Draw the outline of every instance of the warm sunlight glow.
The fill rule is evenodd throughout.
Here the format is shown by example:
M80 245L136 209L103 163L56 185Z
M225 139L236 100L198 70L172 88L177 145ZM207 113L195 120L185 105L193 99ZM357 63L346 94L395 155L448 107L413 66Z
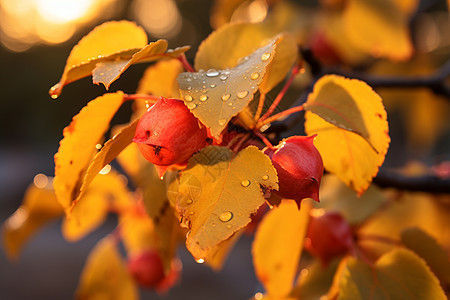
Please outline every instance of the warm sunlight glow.
M17 52L24 51L36 44L42 43L51 44L56 44L64 42L71 38L77 30L83 25L93 21L111 16L116 4L120 0L9 0L0 0L0 41L7 49Z
M231 18L231 22L249 22L254 23L263 21L267 15L268 6L266 0L256 0L251 2L247 1L242 4L236 9Z

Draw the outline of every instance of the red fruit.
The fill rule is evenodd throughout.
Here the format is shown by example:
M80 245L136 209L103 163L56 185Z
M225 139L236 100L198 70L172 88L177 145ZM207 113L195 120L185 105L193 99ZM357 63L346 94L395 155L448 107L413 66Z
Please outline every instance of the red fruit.
M311 254L319 258L325 266L334 258L336 257L353 251L354 246L354 242L350 226L346 220L338 213L334 212L329 212L319 216L311 216L306 236L305 247Z
M326 65L333 65L342 62L341 58L323 32L318 32L312 36L310 43L310 47L313 54L320 62Z
M304 136L292 136L282 141L273 149L267 148L263 151L271 158L273 164L277 171L279 182L279 190L273 192L281 197L289 199L294 199L300 206L300 201L305 198L311 198L319 202L319 187L323 172L323 162L320 154L313 144L315 135L310 137Z
M191 113L182 100L172 99L161 97L141 118L137 126L135 136L133 141L137 143L139 150L146 159L158 166L167 166L175 164L184 164L195 153L207 145L207 134L206 127L202 125L195 116Z
M151 250L147 250L147 251L137 254L131 256L128 261L128 269L130 273L136 282L140 285L144 287L150 288L154 288L158 286L162 282L165 277L164 269L163 264L159 255L157 251Z

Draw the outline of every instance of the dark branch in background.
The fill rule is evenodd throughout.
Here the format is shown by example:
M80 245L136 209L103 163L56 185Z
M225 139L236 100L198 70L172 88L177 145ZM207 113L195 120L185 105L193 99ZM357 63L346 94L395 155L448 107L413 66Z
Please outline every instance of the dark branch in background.
M436 194L445 193L450 193L450 179L446 179L431 175L419 176L421 177L406 176L392 170L380 170L377 176L373 180L374 183L381 187L388 187L411 191L418 191Z

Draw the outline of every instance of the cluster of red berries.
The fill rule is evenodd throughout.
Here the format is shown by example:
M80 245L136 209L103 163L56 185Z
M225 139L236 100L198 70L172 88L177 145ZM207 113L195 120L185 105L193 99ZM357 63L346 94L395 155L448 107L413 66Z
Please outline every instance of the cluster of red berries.
M191 113L182 100L165 98L161 97L141 118L137 126L135 137L133 141L137 143L140 151L145 158L160 168L160 176L170 165L185 165L192 155L207 145L211 143L212 139L208 135L206 127ZM312 198L317 201L319 200L318 192L323 170L323 164L321 156L313 144L314 137L298 136L293 136L284 140L274 148L267 148L263 151L271 158L273 164L277 171L279 180L279 190L274 192L281 197L295 200L299 203L303 198Z

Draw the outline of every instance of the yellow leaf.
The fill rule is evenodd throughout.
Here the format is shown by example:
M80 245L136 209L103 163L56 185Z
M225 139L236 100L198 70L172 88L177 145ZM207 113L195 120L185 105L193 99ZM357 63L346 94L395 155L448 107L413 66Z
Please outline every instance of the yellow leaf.
M214 248L209 251L208 255L205 259L206 264L208 264L213 270L217 271L221 270L225 262L228 255L243 234L245 229L241 229L233 234L231 237L219 244Z
M139 209L136 211L131 213L125 214L121 216L119 225L121 237L127 251L131 255L134 253L139 253L147 249L156 249L157 241L152 220L146 215L144 211Z
M61 140L58 152L55 156L55 173L54 186L56 195L58 200L64 208L68 216L74 201L79 196L85 173L93 156L97 150L96 145L100 142L109 126L110 121L123 102L123 92L118 92L113 94L106 94L93 100L74 117L70 125L64 129L64 138Z
M342 16L345 31L351 44L357 48L376 57L385 57L394 60L406 60L411 57L413 50L412 43L410 37L408 19L406 15L402 12L393 0L349 0L346 6Z
M376 262L374 266L368 265L354 258L349 258L339 280L340 286L338 300L392 299L400 299L423 300L431 299L438 300L445 300L446 297L436 278L426 265L424 261L411 251L404 249L398 248L384 255Z
M62 232L65 239L73 242L79 240L94 230L106 220L107 215L111 210L119 213L123 213L130 209L133 204L130 193L126 187L126 183L121 176L115 172L111 171L107 174L97 176L81 198L79 203L73 209L70 218L64 218L62 225Z
M274 67L269 69L264 82L261 87L262 91L267 92L284 79L298 57L297 50L297 46L294 38L286 34L280 34L276 25L269 22L263 23L246 23L228 24L215 31L202 42L198 49L195 59L195 67L197 70L204 69L204 70L213 69L220 70L235 67L243 57L250 55L258 48L267 44L269 39L273 39L274 35L278 35L277 48L272 63Z
M159 40L149 44L136 53L129 59L99 62L92 72L93 78L93 83L98 84L103 83L106 89L108 89L112 82L118 79L125 70L133 64L144 62L149 62L164 58L176 57L188 50L189 47L178 48L174 50L170 50L166 52L168 44L166 40Z
M336 175L349 186L356 190L361 195L367 188L383 162L390 142L386 112L383 106L381 98L364 82L335 75L325 75L315 84L313 92L309 96L304 108L308 111L305 116L305 129L308 135L318 134L315 144L322 156L325 168Z
M125 21L111 21L96 27L89 34L82 38L76 46L72 50L68 58L61 78L58 84L51 88L50 93L53 98L58 97L61 93L64 86L69 83L90 75L98 62L110 60L114 60L117 58L131 58L133 54L137 52L147 44L147 37L144 30L133 22Z
M82 272L79 285L76 294L76 299L91 300L123 300L121 299L133 300L138 299L138 290L122 259L116 246L116 242L112 236L108 236L100 240L89 256Z
M33 184L28 187L21 205L3 224L2 233L3 241L5 252L10 259L17 259L21 250L27 241L41 228L49 222L63 215L63 209L56 199L53 189L48 187L38 187ZM44 176L42 173L36 176Z
M190 229L186 242L187 248L196 259L203 259L209 255L209 251L217 245L230 237L234 233L248 224L251 220L250 215L255 213L261 204L265 201L263 189L278 189L276 170L271 163L270 159L256 147L250 146L239 152L233 158L233 153L228 148L215 146L207 146L189 160L187 167L180 175L178 193L170 195L176 199L176 203L181 219L182 225Z
M291 291L296 274L309 219L310 203L304 202L299 211L295 202L283 200L281 204L267 213L257 230L252 248L253 261L257 277L263 284L267 292L270 297L279 298L288 296Z
M210 129L213 136L218 139L222 131L227 125L231 118L236 115L246 107L253 97L265 75L267 66L273 58L275 51L276 45L278 38L267 45L258 49L249 56L243 59L242 63L232 69L218 70L213 69L196 73L183 73L178 76L178 81L182 98L186 105L199 120Z

